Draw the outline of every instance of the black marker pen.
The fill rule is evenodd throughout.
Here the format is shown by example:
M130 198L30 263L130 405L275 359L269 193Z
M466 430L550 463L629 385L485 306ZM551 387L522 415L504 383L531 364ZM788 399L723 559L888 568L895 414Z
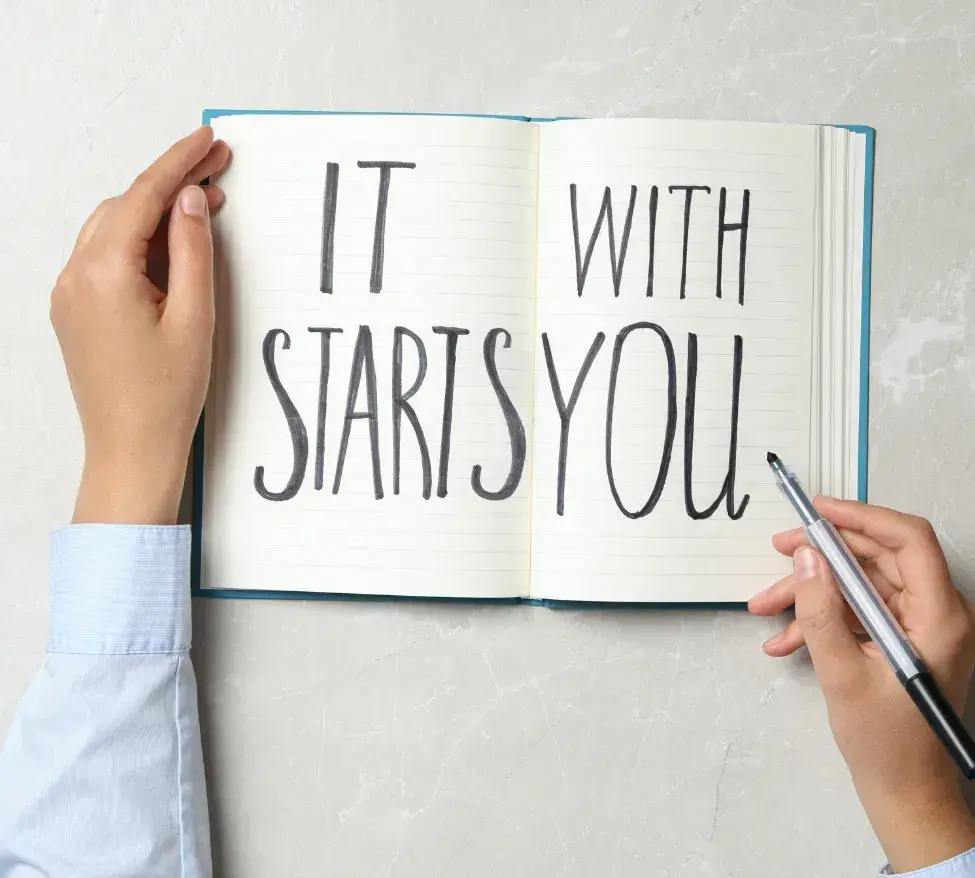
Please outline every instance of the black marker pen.
M975 779L975 743L936 683L932 674L915 650L888 607L832 524L818 512L794 475L773 452L768 452L767 460L779 487L798 514L811 544L823 554L833 572L841 592L874 642L880 649L922 714L968 779Z

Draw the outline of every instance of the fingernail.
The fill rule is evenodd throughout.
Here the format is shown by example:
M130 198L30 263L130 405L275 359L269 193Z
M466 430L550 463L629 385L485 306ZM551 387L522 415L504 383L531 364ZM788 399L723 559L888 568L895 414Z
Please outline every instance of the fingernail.
M779 641L781 641L784 635L784 632L780 632L767 640L763 643L763 649L775 646Z
M816 576L818 567L818 561L814 551L807 547L799 547L793 555L794 570L797 581L803 581L811 579Z
M749 603L755 600L764 596L769 592L770 592L773 587L774 586L770 586L757 592L749 599Z
M196 186L188 186L182 190L179 196L179 204L180 208L184 214L194 216L205 216L207 212L207 202L206 195L200 187Z

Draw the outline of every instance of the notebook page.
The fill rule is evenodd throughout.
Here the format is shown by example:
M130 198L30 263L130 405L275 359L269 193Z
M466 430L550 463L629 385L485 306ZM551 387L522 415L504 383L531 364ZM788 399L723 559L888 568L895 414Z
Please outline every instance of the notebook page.
M868 392L860 383L861 358L869 355L863 347L861 335L863 314L863 263L867 255L864 251L866 184L866 153L867 139L864 134L848 132L851 144L851 166L849 170L848 203L850 238L848 253L847 306L848 315L847 326L850 373L847 386L846 461L847 476L842 496L852 499L867 500L859 496L860 426L861 394Z
M213 128L234 150L232 165L221 181L228 199L217 220L219 296L213 377L205 414L202 588L465 597L523 596L528 586L530 511L530 434L537 127L515 121L440 117L347 115L237 115L215 118ZM395 432L398 418L400 461L396 467ZM384 170L377 162L400 163Z
M533 480L532 597L569 600L675 602L742 601L789 570L789 564L774 553L768 540L774 531L795 525L794 515L776 490L764 459L771 448L805 477L810 460L811 358L816 135L814 127L638 120L599 120L543 125L540 146L537 335L548 340L549 356L540 340L535 362L535 459ZM558 474L563 428L550 371L556 376L565 413L571 408L573 388L588 354L593 359L568 420L564 485L560 492ZM586 266L587 249L603 203L605 187L610 187L615 255L611 255L608 209ZM730 497L721 490L731 476L732 405L736 358L740 369L733 481ZM688 362L695 362L692 424L687 422ZM723 224L721 294L718 298L718 230ZM692 449L689 500L685 488L687 435ZM742 225L745 229L744 280L740 285ZM572 200L580 245L576 255Z
M835 454L833 484L823 486L823 490L835 496L856 499L858 494L861 332L863 286L862 282L866 156L866 135L841 129L827 129L835 141L845 148L839 152L841 160L837 169L839 198L835 210L843 219L835 224L843 237L838 237L836 249L840 267L834 290L837 300L834 310L834 361L844 363L841 374L834 373L834 388L826 402L833 410L833 435L828 441Z
M816 343L813 348L813 417L822 440L813 447L815 455L810 466L809 490L854 499L858 497L861 330L865 179L866 165L866 136L839 128L823 128L820 132L822 149L821 216L821 305L813 307L818 321Z

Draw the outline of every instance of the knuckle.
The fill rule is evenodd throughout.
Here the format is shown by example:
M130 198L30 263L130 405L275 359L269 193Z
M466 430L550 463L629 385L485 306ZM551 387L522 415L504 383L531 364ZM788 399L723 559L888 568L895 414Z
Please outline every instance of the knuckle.
M808 611L800 613L798 606L796 616L801 628L805 631L817 634L828 633L838 624L845 624L844 618L831 607L820 606Z
M55 286L50 298L49 314L50 322L56 329L60 321L64 308L64 293L61 287Z
M76 266L70 262L61 270L57 278L51 294L52 303L56 301L61 301L72 292L76 285Z
M112 285L117 274L116 259L109 253L103 253L94 257L86 258L80 263L66 269L59 280L52 295L62 300L82 294L89 295L97 293Z
M924 517L911 515L909 518L909 526L916 537L925 541L935 541L937 540L934 528L930 521Z
M104 261L100 259L87 261L81 268L80 279L85 287L91 289L97 289L102 285L106 275L106 270Z
M941 630L941 635L947 643L960 647L970 643L975 633L975 627L970 606L962 605L961 612L953 613Z
M112 208L113 204L117 201L117 197L111 197L100 202L91 213L81 229L81 237L90 232L98 223L103 216Z
M61 297L73 286L74 280L74 265L69 262L61 271L56 280L52 293L52 298L56 296Z
M958 611L955 615L958 622L967 631L975 630L975 607L963 592L955 589L954 593L957 597L958 605Z
M77 275L74 267L69 265L60 274L55 284L50 297L49 318L56 331L62 323L71 307L71 302L74 296L77 285Z
M796 619L802 629L818 632L827 631L837 624L845 624L845 618L844 614L845 606L838 594L834 595L813 592L817 585L813 583L799 586L796 591L796 598L795 605Z

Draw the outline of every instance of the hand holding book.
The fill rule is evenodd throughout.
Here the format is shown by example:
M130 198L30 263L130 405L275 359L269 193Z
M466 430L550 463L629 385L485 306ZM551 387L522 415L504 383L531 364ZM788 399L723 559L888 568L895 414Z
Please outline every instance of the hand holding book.
M52 294L51 314L84 430L85 464L73 522L175 524L190 445L205 397L209 377L213 320L212 257L210 209L219 207L224 196L219 187L194 185L221 171L230 156L227 144L213 140L213 131L205 126L177 143L138 177L127 192L102 203L87 221Z

